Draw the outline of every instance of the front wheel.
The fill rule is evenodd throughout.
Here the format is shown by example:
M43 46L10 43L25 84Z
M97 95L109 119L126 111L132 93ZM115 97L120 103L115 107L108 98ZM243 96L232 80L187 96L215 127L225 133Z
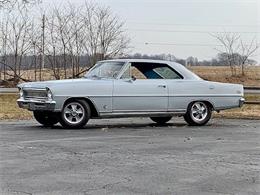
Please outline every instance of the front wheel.
M34 111L33 113L34 115L34 119L35 117L36 121L43 125L43 126L50 127L58 123L59 121L55 114L56 113L44 111Z
M157 123L158 124L162 125L166 123L172 119L172 117L151 117L151 120Z
M84 126L88 122L91 113L90 108L86 101L82 100L74 100L70 101L65 104L61 113L60 121L61 125L65 128L80 128Z
M207 124L207 123L211 118L212 110L210 106L204 102L201 102L197 101L199 102L194 102L190 104L189 105L186 114L184 115L184 119L189 125L194 126L201 126Z

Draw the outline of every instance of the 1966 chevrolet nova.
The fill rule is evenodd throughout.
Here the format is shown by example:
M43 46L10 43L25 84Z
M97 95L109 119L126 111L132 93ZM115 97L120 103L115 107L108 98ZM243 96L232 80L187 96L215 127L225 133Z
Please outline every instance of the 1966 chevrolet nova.
M155 122L161 124L167 123L174 116L183 116L186 122L190 125L205 125L211 118L212 111L218 111L242 106L244 102L243 93L243 85L212 82L203 80L180 64L173 62L152 60L120 59L118 60L110 60L98 62L83 78L79 79L52 81L25 83L18 85L20 92L20 98L17 100L19 107L33 111L35 119L44 126L51 126L60 123L63 127L70 128L78 128L82 127L92 118L132 117L143 116L149 117Z

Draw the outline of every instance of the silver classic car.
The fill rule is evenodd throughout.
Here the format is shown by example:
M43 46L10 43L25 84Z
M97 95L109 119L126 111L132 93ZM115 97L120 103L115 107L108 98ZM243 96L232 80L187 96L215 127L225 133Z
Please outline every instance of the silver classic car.
M178 63L165 61L152 60L123 59L109 60L98 62L83 78L77 79L24 83L18 85L20 93L20 97L17 101L19 107L27 109L33 112L35 119L41 124L45 126L51 126L59 123L66 128L80 128L87 124L89 119L96 118L131 117L149 117L155 122L159 124L167 123L174 116L183 116L186 122L190 125L205 125L211 118L212 111L218 111L242 106L244 102L244 97L243 86L238 84L231 84L205 81Z

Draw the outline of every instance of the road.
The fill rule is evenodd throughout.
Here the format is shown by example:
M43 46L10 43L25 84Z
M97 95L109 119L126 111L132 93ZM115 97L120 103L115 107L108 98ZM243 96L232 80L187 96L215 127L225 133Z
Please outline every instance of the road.
M182 119L175 118L165 126L157 126L148 119L131 119L93 120L85 129L73 130L63 129L59 126L52 128L43 128L33 121L0 122L0 144L1 164L0 169L1 189L0 194L58 194L62 195L71 194L181 194L260 194L260 120L241 120L213 119L209 125L202 127L188 127Z

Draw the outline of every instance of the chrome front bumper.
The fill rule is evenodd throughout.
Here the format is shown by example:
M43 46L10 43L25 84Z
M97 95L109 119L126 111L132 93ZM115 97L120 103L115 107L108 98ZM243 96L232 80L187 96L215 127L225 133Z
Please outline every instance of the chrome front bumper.
M239 101L239 107L242 107L245 102L245 98L240 98Z
M17 103L20 108L27 109L31 111L39 110L42 111L54 111L56 103L55 101L48 101L32 100L33 99L28 100L21 98L17 100Z

